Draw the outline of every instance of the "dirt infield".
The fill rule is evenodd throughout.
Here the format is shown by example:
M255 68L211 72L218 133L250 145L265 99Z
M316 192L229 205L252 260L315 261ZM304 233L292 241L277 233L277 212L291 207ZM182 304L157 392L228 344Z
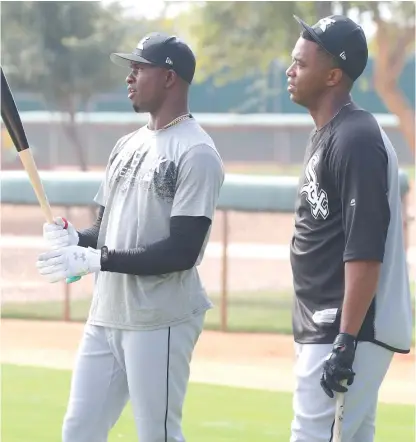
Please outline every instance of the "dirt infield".
M293 342L291 337L272 334L229 334L218 332L204 331L197 345L192 363L191 380L197 382L255 388L277 391L294 391L294 361ZM83 328L83 324L75 323L7 320L1 320L1 362L67 369L72 368L77 347ZM414 404L416 395L414 372L414 354L409 355L396 355L380 394L380 400L384 402Z

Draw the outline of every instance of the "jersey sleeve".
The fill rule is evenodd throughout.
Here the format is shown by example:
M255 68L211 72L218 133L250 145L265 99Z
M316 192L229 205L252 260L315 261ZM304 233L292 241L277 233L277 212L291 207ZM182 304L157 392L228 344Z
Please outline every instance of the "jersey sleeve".
M217 204L219 195L224 179L224 171L222 162L217 152L211 147L207 145L200 145L192 148L182 157L179 163L177 182L172 208L171 217L178 216L203 216L212 220Z
M390 211L388 199L388 158L380 131L376 122L371 121L369 125L358 122L340 133L334 142L332 167L338 192L341 200L343 226L345 238L344 261L371 260L382 262L384 257L385 244L390 220Z

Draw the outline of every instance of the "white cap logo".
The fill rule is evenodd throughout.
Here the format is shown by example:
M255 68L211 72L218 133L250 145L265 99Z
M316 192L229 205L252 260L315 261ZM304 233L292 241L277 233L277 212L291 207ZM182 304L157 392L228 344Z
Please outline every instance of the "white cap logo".
M145 42L149 40L151 38L149 37L145 37L138 43L137 48L138 49L143 50L144 48L143 46Z
M329 27L335 23L335 20L332 19L328 17L321 19L318 23L319 26L323 33L324 32L327 30L328 26Z

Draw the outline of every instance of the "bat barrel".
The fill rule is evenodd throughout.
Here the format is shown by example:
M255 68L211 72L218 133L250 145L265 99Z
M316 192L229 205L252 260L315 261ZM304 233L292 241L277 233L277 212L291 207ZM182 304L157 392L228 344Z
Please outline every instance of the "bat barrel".
M10 88L2 68L1 69L1 116L17 151L19 152L29 148L29 144L21 121L17 107Z

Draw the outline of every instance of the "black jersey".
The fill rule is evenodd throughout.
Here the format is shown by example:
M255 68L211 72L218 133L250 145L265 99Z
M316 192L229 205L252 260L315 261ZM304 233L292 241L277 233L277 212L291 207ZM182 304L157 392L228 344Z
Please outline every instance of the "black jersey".
M327 126L312 134L306 151L304 171L300 181L295 214L295 227L291 247L291 261L295 293L293 316L293 329L295 341L301 343L332 343L339 330L341 311L344 294L344 266L346 261L363 260L374 260L382 263L380 278L377 290L358 337L359 340L374 342L400 352L408 352L410 348L412 327L411 300L404 243L398 165L396 154L387 136L371 114L352 103L343 108Z

